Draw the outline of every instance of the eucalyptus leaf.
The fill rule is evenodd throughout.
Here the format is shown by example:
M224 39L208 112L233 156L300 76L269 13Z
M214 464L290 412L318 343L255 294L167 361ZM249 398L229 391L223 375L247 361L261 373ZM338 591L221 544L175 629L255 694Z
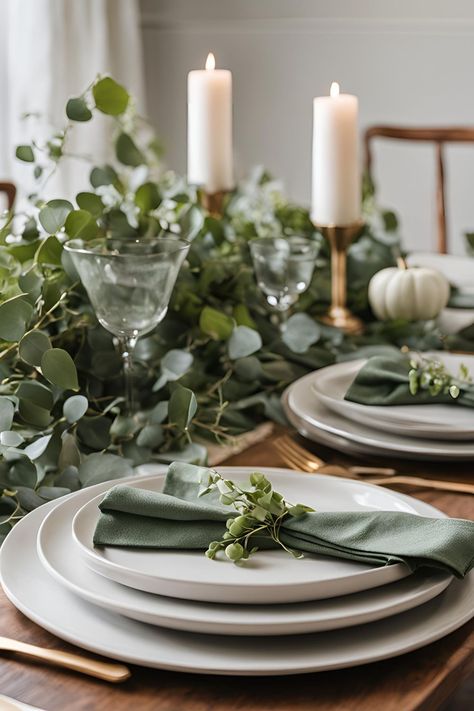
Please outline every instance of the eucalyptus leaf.
M33 313L33 307L24 296L20 295L9 299L0 304L0 339L7 341L19 341L25 333Z
M43 455L51 440L51 435L47 435L40 437L30 444L23 449L26 455L32 460L37 459Z
M122 132L118 137L116 143L116 157L122 164L133 167L136 167L146 162L143 153L138 148L132 138L127 134Z
M174 461L181 461L192 464L201 465L207 465L207 451L206 447L198 443L194 442L187 445L182 450L171 450L166 452L162 452L157 455L158 460L165 463L170 463Z
M129 476L133 475L133 471L128 460L116 455L111 454L93 453L86 457L78 469L79 478L82 485L89 486L107 481Z
M139 186L135 194L135 203L142 212L146 213L156 209L159 205L161 201L161 197L157 185L151 182L147 182Z
M160 446L164 441L164 435L163 428L158 424L147 424L140 432L137 438L137 445L141 447L146 447L153 449Z
M92 91L97 109L106 114L116 116L123 114L127 108L129 101L129 95L125 88L116 82L110 77L105 77L94 84Z
M34 162L35 158L33 149L31 145L18 145L15 154L18 159L24 162Z
M69 119L75 121L81 122L85 122L89 121L92 117L92 113L87 105L86 101L81 97L69 99L66 106L66 114Z
M71 211L68 216L65 223L65 231L70 238L79 238L86 241L94 238L97 236L99 229L94 217L88 211L80 209Z
M298 313L290 317L286 323L283 330L282 339L289 348L296 353L303 353L307 351L309 347L319 340L321 333L320 328L316 322L306 314Z
M61 199L56 199L48 202L40 210L38 218L42 226L46 232L52 235L60 231L64 224L69 213L73 210L73 206L69 201Z
M199 323L201 331L215 340L227 340L231 335L234 328L234 320L226 314L206 305L201 312Z
M79 192L76 197L76 201L80 209L89 212L92 217L97 218L101 216L104 210L104 204L100 196L94 193L90 192Z
M79 420L84 416L88 409L89 404L87 398L82 395L76 395L68 398L63 405L63 413L67 421L72 424Z
M36 492L39 496L47 501L53 500L61 497L71 493L71 489L65 487L53 486L40 486Z
M0 396L0 431L4 432L10 430L13 422L14 410L14 405L10 399L4 396Z
M0 444L6 446L13 447L17 447L23 443L24 439L21 434L15 431L2 431L0 434Z
M76 367L70 355L65 350L58 348L54 348L44 352L41 361L41 367L43 374L48 381L64 389L78 390L79 388Z
M40 330L33 330L26 333L22 338L19 344L19 354L23 361L34 366L40 366L42 357L46 350L52 348L51 342L48 336Z
M240 358L244 358L251 355L262 348L262 340L260 334L255 330L246 326L242 325L234 328L232 333L228 342L228 349L229 357L233 360Z
M40 264L45 264L55 266L61 266L61 259L63 248L57 237L55 235L51 235L41 242L35 254L35 261Z
M105 449L110 445L111 439L110 432L111 426L111 422L108 417L99 416L101 417L84 417L78 422L77 433L81 442L91 449L96 450L101 450Z
M190 389L177 385L173 391L169 400L168 415L169 421L181 430L186 431L197 410L197 403L195 395Z
M90 182L93 187L96 188L103 186L112 185L118 180L118 176L114 168L109 165L106 165L102 167L94 167L90 174Z
M172 349L165 354L161 361L161 375L153 387L154 392L162 388L166 383L175 381L182 377L190 368L193 362L193 355L187 351L175 349Z

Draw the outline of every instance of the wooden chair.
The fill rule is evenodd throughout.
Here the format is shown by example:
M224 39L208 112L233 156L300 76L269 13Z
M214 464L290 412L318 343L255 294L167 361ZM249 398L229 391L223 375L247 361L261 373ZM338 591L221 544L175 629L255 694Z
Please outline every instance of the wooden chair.
M438 252L443 254L447 253L446 206L445 199L445 180L444 157L443 151L445 143L461 143L474 142L474 127L448 127L440 128L434 127L428 128L391 126L387 125L370 126L364 133L365 168L369 176L371 176L372 162L372 147L371 143L374 138L384 138L409 141L429 142L434 143L436 150L436 201L438 232Z
M11 210L14 204L16 193L16 188L14 184L10 182L0 182L0 192L3 192L7 194L8 209Z

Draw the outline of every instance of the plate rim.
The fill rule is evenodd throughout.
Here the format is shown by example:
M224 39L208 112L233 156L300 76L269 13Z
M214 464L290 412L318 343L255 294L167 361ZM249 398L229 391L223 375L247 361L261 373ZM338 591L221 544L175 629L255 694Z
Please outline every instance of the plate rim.
M308 416L293 407L294 397L294 389L306 382L310 388L311 378L315 373L309 373L294 381L284 392L282 398L286 393L288 405L298 418L309 423L317 429L321 429L334 435L357 443L366 447L385 449L395 453L404 452L407 456L428 455L432 458L445 457L445 458L474 459L474 442L469 446L465 445L466 440L448 440L445 444L453 449L439 449L431 451L435 440L428 440L424 443L422 439L408 438L411 442L390 443L387 448L382 438L377 439L372 436L359 435L348 430L332 426L310 415ZM344 421L346 418L329 411L335 417ZM359 423L346 420L350 423L356 425ZM413 444L422 441L421 445ZM455 449L463 449L457 453ZM326 409L323 403L319 403Z

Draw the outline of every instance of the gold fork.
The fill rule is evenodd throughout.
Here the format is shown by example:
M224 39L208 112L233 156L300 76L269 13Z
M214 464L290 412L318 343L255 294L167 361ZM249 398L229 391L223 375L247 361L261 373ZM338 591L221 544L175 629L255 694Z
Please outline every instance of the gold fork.
M0 650L3 651L18 653L95 677L110 682L117 683L128 679L131 675L130 670L124 665L116 663L100 661L75 654L29 644L9 638L0 636Z
M275 440L273 444L285 463L294 469L310 473L318 473L354 479L364 479L373 484L377 484L382 486L403 485L450 491L461 493L474 494L474 485L468 483L452 482L428 479L420 477L398 475L394 469L386 469L383 477L372 476L385 470L368 467L347 467L340 465L332 465L328 464L295 442L289 436L285 435Z

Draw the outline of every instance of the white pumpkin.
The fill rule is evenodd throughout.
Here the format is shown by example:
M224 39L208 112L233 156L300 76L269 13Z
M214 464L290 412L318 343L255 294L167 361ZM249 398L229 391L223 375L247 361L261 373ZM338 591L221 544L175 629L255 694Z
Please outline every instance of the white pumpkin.
M404 268L390 267L377 272L369 282L369 302L376 317L380 320L405 319L412 321L433 319L438 316L449 300L450 292L450 286L445 276L439 271L423 267Z

